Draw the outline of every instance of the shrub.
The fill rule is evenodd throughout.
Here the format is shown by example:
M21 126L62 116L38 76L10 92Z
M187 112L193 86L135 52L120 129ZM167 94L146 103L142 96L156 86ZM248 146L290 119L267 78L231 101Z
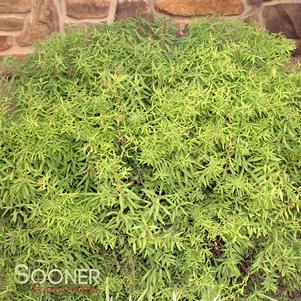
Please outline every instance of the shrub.
M119 300L125 300L131 293L135 299L145 291L149 300L170 300L174 290L181 300L199 300L211 288L222 295L222 300L286 300L301 287L300 235L301 129L301 74L287 64L293 49L292 43L279 36L275 37L255 28L222 19L207 19L194 22L185 36L179 37L174 26L165 21L149 22L140 19L120 22L110 27L94 28L87 32L71 32L65 37L57 35L40 45L36 53L19 66L9 60L6 65L14 75L8 83L3 81L1 117L0 189L1 203L0 248L3 286L0 295L3 300L104 300L106 287ZM32 268L51 269L91 268L100 270L102 282L98 285L101 295L82 296L72 295L51 296L33 295L29 284L20 286L14 279L15 264L26 264ZM13 112L9 107L12 97L17 100Z

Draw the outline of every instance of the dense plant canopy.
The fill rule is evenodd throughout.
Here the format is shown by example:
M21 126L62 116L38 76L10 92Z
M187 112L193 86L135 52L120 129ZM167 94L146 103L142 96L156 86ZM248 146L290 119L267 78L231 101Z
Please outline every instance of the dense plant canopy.
M301 151L301 74L287 63L294 47L291 42L237 22L218 19L204 19L191 24L188 32L180 38L173 25L165 21L150 22L138 19L95 28L85 32L70 31L66 37L56 35L38 47L38 51L20 67L8 60L7 67L12 69L13 77L9 82L2 81L0 167L0 234L1 300L104 300L106 284L117 300L125 300L131 293L135 300L145 291L146 300L170 300L174 290L180 300L201 300L210 289L220 293L223 300L287 300L301 288L300 233ZM99 269L103 281L98 285L101 295L81 296L34 296L29 285L15 284L14 267L23 263L34 268L50 269L57 268L75 269L80 267ZM16 107L12 110L12 99L16 99Z

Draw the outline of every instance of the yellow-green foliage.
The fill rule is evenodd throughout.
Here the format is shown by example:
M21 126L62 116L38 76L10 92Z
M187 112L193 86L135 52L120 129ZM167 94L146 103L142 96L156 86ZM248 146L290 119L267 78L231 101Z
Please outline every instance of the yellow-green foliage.
M301 152L301 74L294 68L286 66L294 46L282 37L274 37L257 29L227 20L207 19L193 23L185 37L178 38L171 24L161 21L151 23L141 20L121 22L109 27L99 27L84 33L72 32L65 37L57 35L41 45L36 53L21 67L7 62L14 74L2 97L0 160L0 230L1 300L104 300L105 281L107 277L111 293L124 301L131 294L136 298L147 288L146 300L170 300L174 290L181 300L200 300L209 289L213 288L222 295L222 300L287 300L292 292L299 290L301 285L300 234ZM30 286L16 284L13 278L15 264L21 263L42 269L90 267L101 270L100 296L32 296ZM7 105L14 96L17 100L16 111L7 113Z

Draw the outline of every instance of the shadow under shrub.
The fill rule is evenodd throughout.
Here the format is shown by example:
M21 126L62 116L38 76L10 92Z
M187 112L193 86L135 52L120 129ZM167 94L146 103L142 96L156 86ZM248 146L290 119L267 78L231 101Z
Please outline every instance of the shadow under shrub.
M111 294L124 301L130 294L137 297L147 288L152 300L171 300L173 290L183 300L199 300L208 289L214 287L225 300L285 300L301 286L300 236L301 128L301 75L292 67L286 67L294 46L282 37L274 37L257 29L221 19L206 19L193 23L184 37L178 38L172 25L162 21L148 22L141 20L120 22L110 27L99 27L86 32L71 32L65 37L55 36L38 47L38 51L20 67L8 60L7 66L13 70L13 77L1 93L0 197L1 213L0 236L1 300L104 300L105 278L109 282ZM29 285L17 285L14 279L14 266L24 263L33 268L52 269L94 268L99 270L103 281L99 284L100 296L34 296ZM12 97L17 99L14 111L8 109Z

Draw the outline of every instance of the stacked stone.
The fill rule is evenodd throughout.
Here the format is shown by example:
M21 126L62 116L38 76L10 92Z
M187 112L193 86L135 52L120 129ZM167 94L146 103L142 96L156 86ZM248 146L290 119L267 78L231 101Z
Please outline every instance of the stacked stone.
M247 22L260 24L273 33L282 33L289 38L294 39L301 45L301 0L0 0L0 55L30 53L32 44L37 41L43 39L54 32L64 32L69 25L79 25L85 27L90 24L110 23L115 20L127 18L139 13L148 13L152 12L178 21L189 22L192 18L213 15L220 15L228 17L237 17Z
M24 28L25 20L26 16L27 16L31 9L31 4L29 0L0 0L0 30L3 34L0 35L0 51L6 50L12 47L14 43L14 36Z
M116 19L126 18L132 16L137 12L146 12L150 9L147 0L65 0L0 0L0 56L12 54L27 54L33 51L31 46L35 42L45 38L55 32L65 32L69 25L76 25L85 27L90 24L97 24L110 23Z

